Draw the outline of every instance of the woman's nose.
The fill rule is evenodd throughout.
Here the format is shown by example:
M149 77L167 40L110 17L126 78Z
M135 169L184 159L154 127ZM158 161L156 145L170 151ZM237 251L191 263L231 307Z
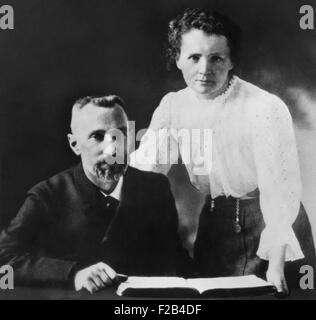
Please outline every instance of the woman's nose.
M210 73L211 69L211 62L207 59L200 59L199 64L199 73L202 74L206 74Z

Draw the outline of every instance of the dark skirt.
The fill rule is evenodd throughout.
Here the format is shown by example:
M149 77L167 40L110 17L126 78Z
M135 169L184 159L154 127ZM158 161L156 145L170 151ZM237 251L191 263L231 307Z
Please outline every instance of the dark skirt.
M197 277L203 277L239 276L244 275L254 274L264 279L268 266L268 262L260 259L256 254L259 244L260 236L265 226L258 198L239 201L239 223L236 223L236 212L237 200L231 197L227 198L223 197L216 198L214 208L212 208L210 197L207 197L200 218L198 231L194 249L194 263ZM286 262L285 269L285 274L289 287L299 287L299 280L303 275L299 273L301 266L306 265L312 266L316 272L316 257L314 243L310 223L305 210L302 204L299 214L293 226L294 231L303 251L305 258L292 262Z

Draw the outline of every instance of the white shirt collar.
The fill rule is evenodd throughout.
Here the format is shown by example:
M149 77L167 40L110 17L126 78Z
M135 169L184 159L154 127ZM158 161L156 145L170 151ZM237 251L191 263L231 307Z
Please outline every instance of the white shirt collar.
M225 102L223 101L227 100L234 90L234 89L239 81L239 80L238 76L234 75L233 75L228 84L227 87L224 92L223 92L214 98L212 99L202 99L198 98L195 92L189 87L186 88L188 88L188 92L196 98L200 103L204 104L208 104L211 102L216 103L214 102L220 103Z
M102 191L100 192L106 197L110 196L112 197L119 201L121 200L121 192L123 184L123 175L122 175L119 180L115 188L112 192L113 193L107 194Z

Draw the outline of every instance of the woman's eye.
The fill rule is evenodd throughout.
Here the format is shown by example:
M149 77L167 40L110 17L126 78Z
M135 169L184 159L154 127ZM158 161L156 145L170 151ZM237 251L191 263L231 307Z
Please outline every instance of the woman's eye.
M213 56L211 59L212 62L215 63L222 62L223 60L223 58L219 56Z
M188 58L194 62L198 62L200 58L200 57L196 55L193 55Z

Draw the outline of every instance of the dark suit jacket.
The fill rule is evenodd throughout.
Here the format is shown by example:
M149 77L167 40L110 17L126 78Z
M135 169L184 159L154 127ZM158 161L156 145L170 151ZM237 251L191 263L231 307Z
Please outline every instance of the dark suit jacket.
M113 219L108 216L105 206L105 198L100 192L87 178L81 164L34 186L28 193L25 201L18 214L7 229L3 230L0 236L0 265L9 264L14 267L16 283L48 285L66 285L70 280L73 270L102 261L108 264L116 271L130 275L175 275L178 261L183 261L183 252L180 246L177 234L178 220L175 204L167 178L159 174L145 172L129 167L124 177L121 202Z

